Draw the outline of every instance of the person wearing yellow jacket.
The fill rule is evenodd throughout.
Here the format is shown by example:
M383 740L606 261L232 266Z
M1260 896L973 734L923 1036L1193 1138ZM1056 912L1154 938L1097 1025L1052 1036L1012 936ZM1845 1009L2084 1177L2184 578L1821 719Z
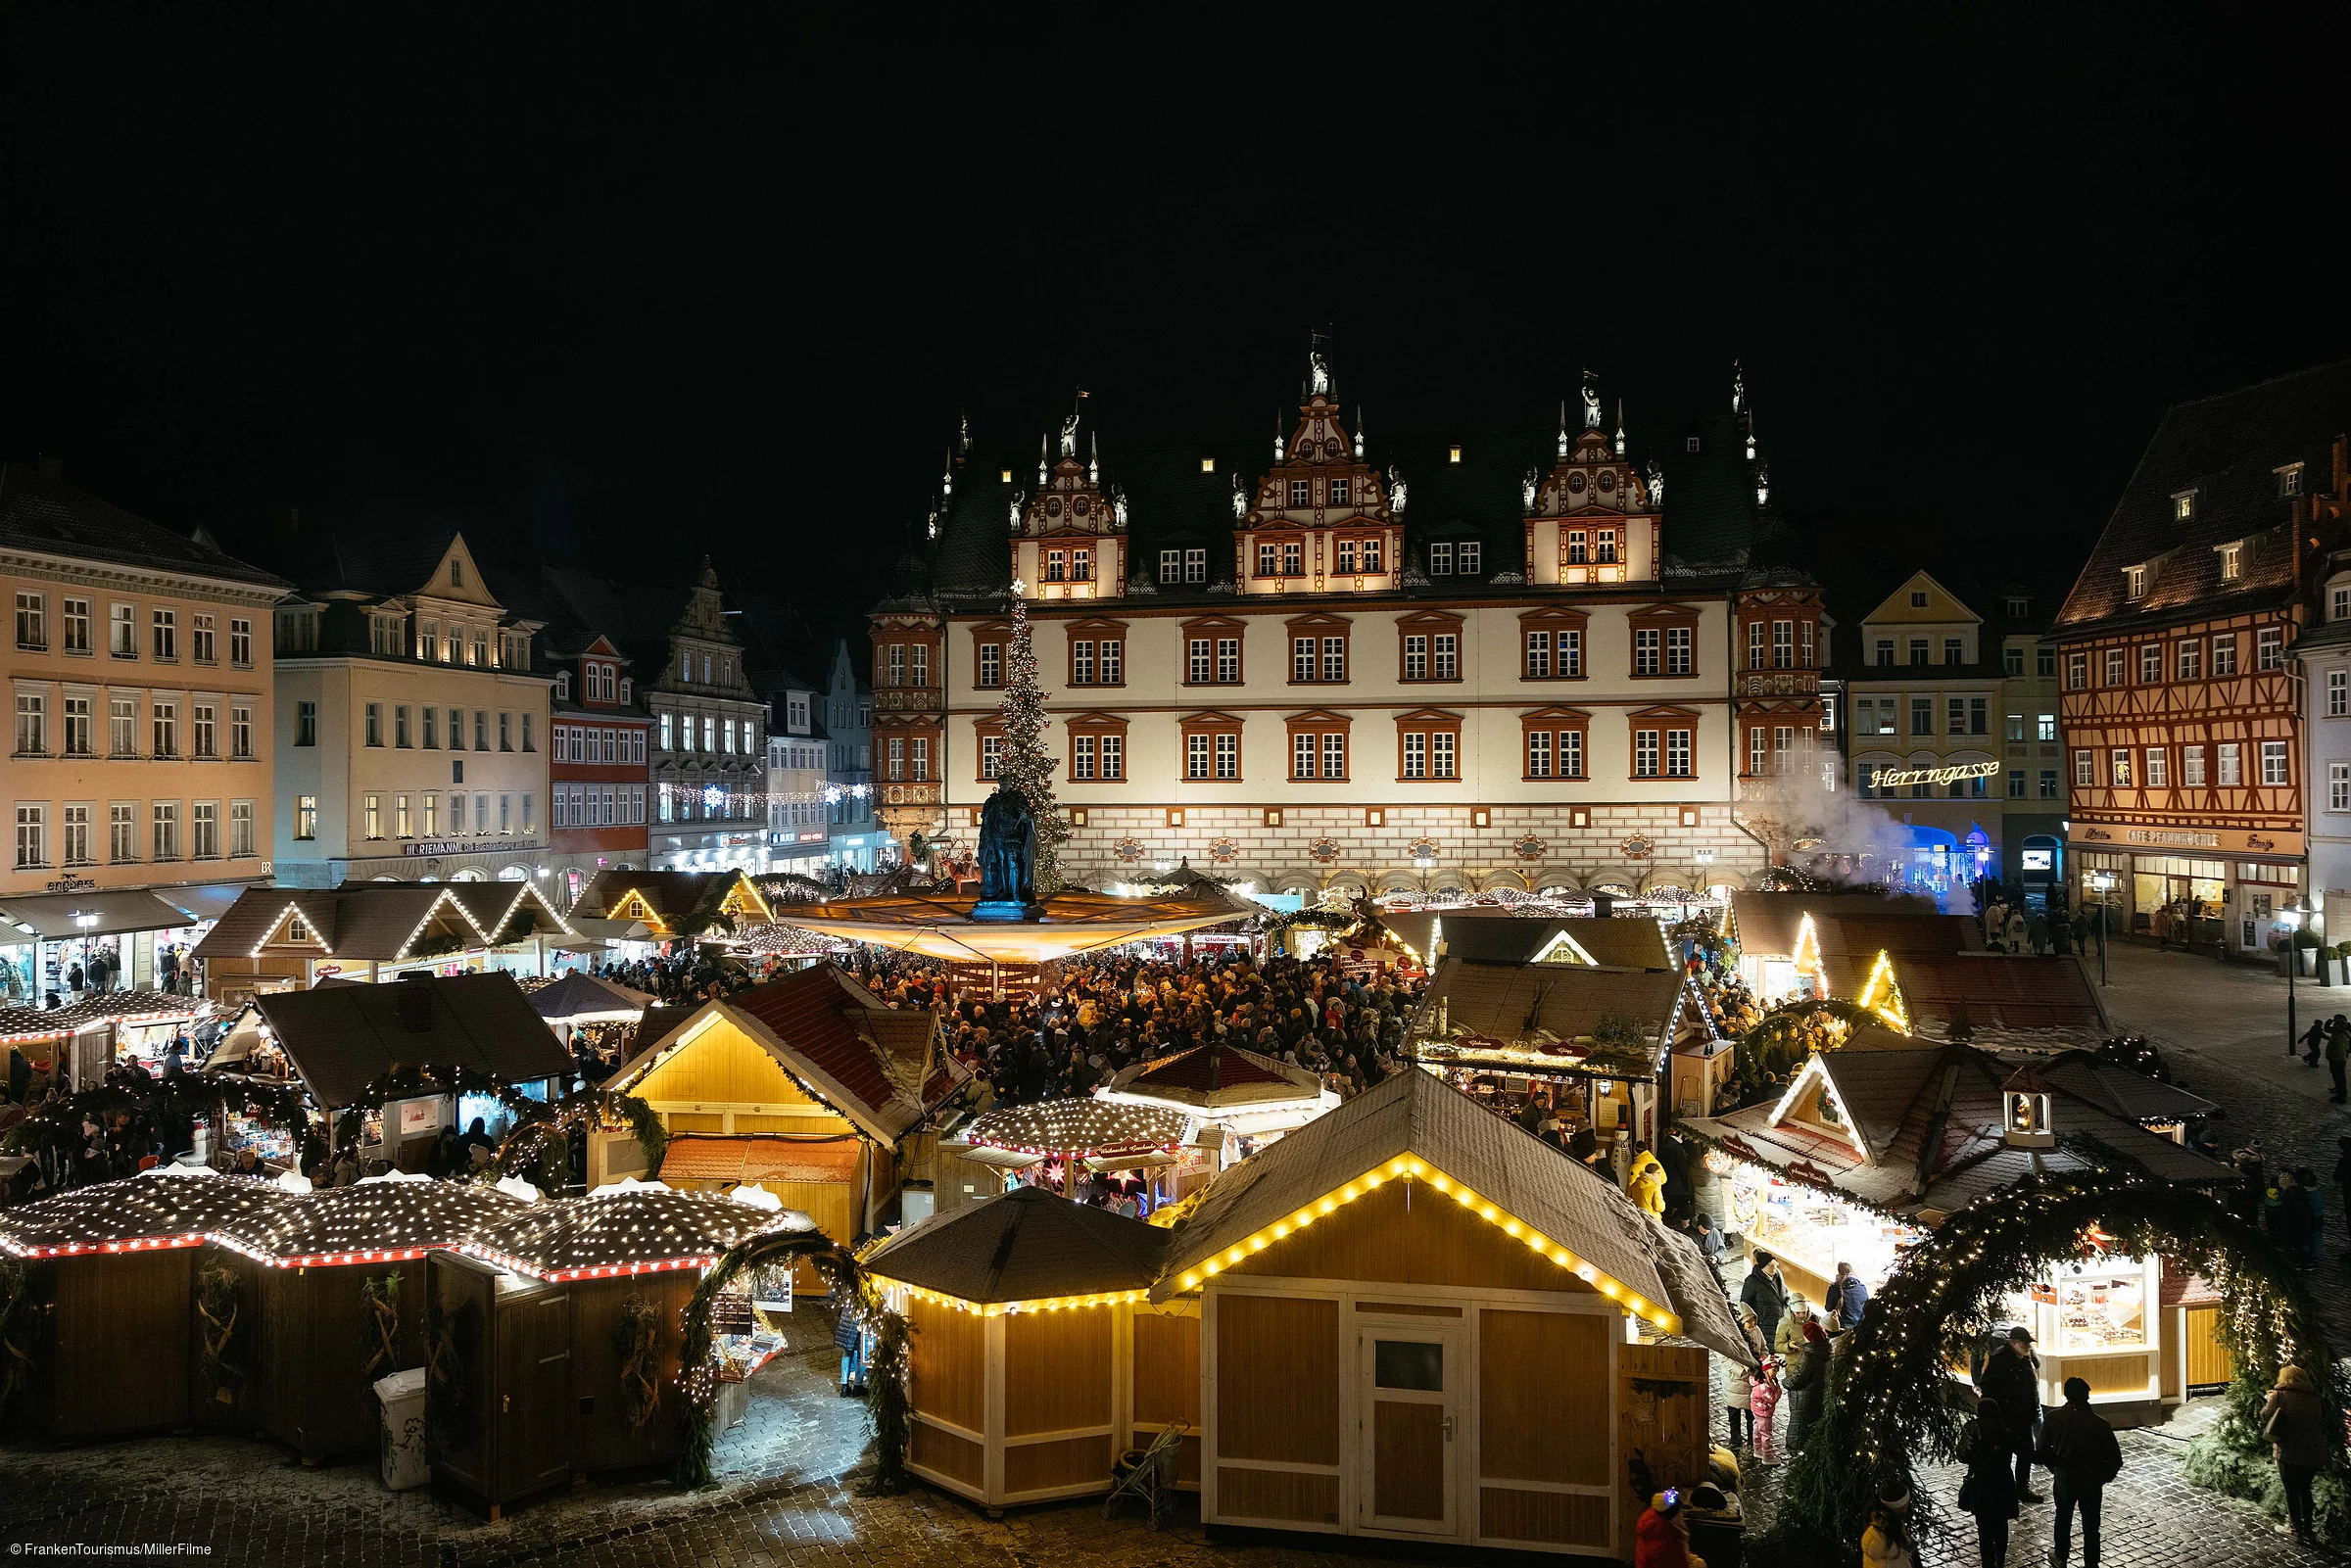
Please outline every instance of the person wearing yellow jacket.
M1661 1219L1665 1207L1663 1192L1666 1178L1663 1166L1655 1154L1644 1145L1639 1147L1632 1164L1627 1184L1627 1192L1637 1206Z

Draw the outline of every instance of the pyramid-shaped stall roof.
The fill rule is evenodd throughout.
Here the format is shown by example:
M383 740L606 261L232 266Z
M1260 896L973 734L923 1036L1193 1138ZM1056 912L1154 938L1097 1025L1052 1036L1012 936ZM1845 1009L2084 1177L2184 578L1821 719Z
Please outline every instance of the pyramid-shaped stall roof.
M893 1236L864 1259L871 1273L962 1302L988 1305L1145 1292L1155 1280L1171 1232L1038 1189L1029 1187L934 1216Z

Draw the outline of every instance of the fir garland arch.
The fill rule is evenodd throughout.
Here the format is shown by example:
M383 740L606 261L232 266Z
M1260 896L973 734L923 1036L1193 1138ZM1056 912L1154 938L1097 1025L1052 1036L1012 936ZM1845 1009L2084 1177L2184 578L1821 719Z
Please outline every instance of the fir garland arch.
M1744 1097L1751 1097L1760 1088L1767 1073L1776 1074L1783 1083L1817 1050L1817 1041L1825 1028L1840 1043L1857 1028L1878 1020L1876 1014L1845 999L1823 998L1782 1004L1766 1014L1760 1022L1737 1037L1734 1043L1734 1069Z
M2284 1251L2203 1194L2144 1179L2094 1172L2033 1177L1974 1201L1904 1255L1831 1367L1829 1394L1822 1415L1784 1484L1778 1529L1794 1545L1854 1551L1882 1487L1909 1491L1922 1528L1939 1524L1931 1498L1914 1484L1921 1461L1954 1458L1966 1411L1951 1398L1950 1366L1967 1364L1969 1351L2002 1301L2036 1281L2050 1262L2079 1256L2101 1235L2107 1251L2124 1256L2161 1255L2217 1285L2222 1295L2221 1334L2234 1368L2230 1416L2190 1451L2189 1476L2205 1485L2221 1479L2221 1452L2269 1460L2255 1415L2280 1368L2291 1363L2310 1371L2329 1408L2342 1409L2346 1393L2316 1304ZM2320 1529L2339 1540L2351 1520L2342 1505L2350 1479L2339 1423L2321 1488L2335 1503L2321 1510Z
M675 1476L681 1486L699 1487L710 1483L719 1378L712 1317L716 1297L745 1270L790 1263L805 1256L824 1273L838 1299L862 1300L863 1274L852 1255L816 1230L760 1232L724 1252L704 1276L683 1312L680 1384L686 1402L687 1433ZM891 1461L884 1455L886 1473Z

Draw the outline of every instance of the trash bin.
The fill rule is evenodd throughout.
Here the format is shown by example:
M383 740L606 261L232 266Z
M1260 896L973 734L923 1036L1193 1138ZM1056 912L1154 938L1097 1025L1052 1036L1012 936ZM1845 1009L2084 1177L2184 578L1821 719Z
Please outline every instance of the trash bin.
M388 1490L399 1491L424 1486L430 1478L426 1440L426 1370L421 1367L390 1374L372 1385L381 1404L380 1451L383 1481Z

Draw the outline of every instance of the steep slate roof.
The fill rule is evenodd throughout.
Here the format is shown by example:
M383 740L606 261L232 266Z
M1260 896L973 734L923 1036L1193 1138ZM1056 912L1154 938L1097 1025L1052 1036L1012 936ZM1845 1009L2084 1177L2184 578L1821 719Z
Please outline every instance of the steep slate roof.
M2206 1117L2221 1109L2217 1104L2176 1085L2163 1082L2085 1051L2070 1051L2050 1060L2032 1061L2033 1069L2054 1087L2102 1111L2135 1121L2169 1120L2186 1121Z
M1450 1025L1510 1045L1538 1045L1592 1034L1604 1018L1619 1017L1639 1026L1647 1036L1662 1043L1684 1001L1685 980L1671 972L1630 971L1557 964L1502 965L1465 962L1449 957L1439 964L1415 1019L1421 1027L1432 1023L1442 1003Z
M608 1080L606 1088L623 1089L654 1066L671 1045L714 1013L724 1016L793 1075L820 1088L828 1104L875 1140L889 1146L963 1083L969 1074L939 1046L936 1017L927 1010L891 1010L829 961L697 1008L628 1061Z
M1890 954L1912 1028L1947 1029L1963 1006L1970 1023L2013 1029L2065 1029L2099 1038L2112 1031L2094 989L2082 966L2068 959L1982 952L1954 953L1897 952ZM1857 948L1845 955L1831 955L1826 961L1833 996L1851 999L1865 981L1876 955Z
M1178 1293L1180 1274L1402 1155L1412 1154L1593 1264L1618 1283L1680 1316L1682 1334L1725 1354L1746 1355L1720 1286L1704 1270L1661 1267L1658 1258L1696 1245L1649 1217L1609 1181L1599 1180L1560 1151L1490 1112L1426 1071L1405 1070L1254 1154L1220 1177L1170 1248L1154 1300Z
M1426 958L1440 929L1449 957L1479 963L1528 964L1563 931L1602 967L1633 969L1671 969L1661 928L1654 919L1528 918L1501 912L1470 910L1381 912L1380 922Z
M2351 430L2351 360L2343 360L2171 407L2159 425L2056 620L2059 636L2283 602L2295 591L2290 519L2304 502L2279 496L2277 468L2300 461L2304 496L2325 493L2334 484L2332 443ZM2216 546L2246 540L2242 581L2224 585ZM2146 595L2126 601L2123 568L2139 563L2149 566ZM2197 492L2193 517L2182 523L2173 517L2173 497L2192 487Z
M996 1304L1146 1290L1152 1284L1173 1232L1091 1206L1076 1204L1036 1187L1025 1187L923 1221L894 1235L865 1259L867 1269L878 1276L972 1303Z
M1827 940L1824 924L1828 919L1880 921L1891 927L1895 922L1926 918L1946 921L1932 899L1917 895L1887 895L1870 892L1831 894L1792 893L1737 890L1732 893L1731 916L1737 940L1745 953L1784 955L1794 954L1804 914L1815 916L1815 927Z
M1214 1047L1205 1045L1132 1065L1120 1070L1106 1087L1109 1092L1145 1096L1180 1105L1220 1109L1269 1101L1281 1102L1319 1095L1322 1086L1316 1074L1236 1046Z
M2034 1152L2008 1148L2002 1137L2003 1085L2016 1067L1998 1056L1964 1045L1921 1042L1921 1049L1837 1050L1814 1058L1870 1152L1865 1161L1843 1133L1791 1118L1772 1124L1777 1103L1751 1106L1723 1117L1696 1121L1697 1130L1715 1136L1734 1134L1767 1163L1783 1168L1799 1161L1810 1164L1861 1201L1900 1214L1923 1210L1947 1213L2031 1172ZM2104 1162L2063 1142L2067 1134L2083 1134L2161 1180L2201 1187L2234 1179L2232 1170L2071 1092L2066 1084L2051 1079L2052 1117L2062 1140L2058 1147L2038 1152L2044 1168L2092 1171ZM1952 1086L1950 1103L1938 1130L1937 1116L1946 1076ZM1924 1193L1914 1192L1923 1163L1927 1179Z
M24 464L0 463L0 546L166 570L274 589L291 588L284 578L230 556L206 540L190 539L113 505Z
M1685 564L1744 565L1758 530L1759 510L1755 501L1755 465L1747 461L1745 445L1748 422L1743 415L1722 412L1702 415L1685 423L1680 438L1665 442L1661 465L1665 481L1662 544L1668 555ZM1686 439L1700 437L1701 451L1688 452Z
M342 533L330 528L310 527L273 543L269 551L306 594L348 593L375 598L404 596L433 590L436 570L459 532L444 527L421 534Z
M258 995L254 1001L313 1098L326 1110L348 1106L394 1066L476 1069L513 1084L571 1074L573 1061L507 973L494 972L475 974L416 977L384 984L353 984Z
M574 907L577 912L604 918L632 892L639 893L673 931L683 928L684 923L706 909L715 909L739 881L748 883L749 879L742 871L700 872L606 869L597 872L583 887Z
M194 950L195 957L245 957L267 939L291 906L325 945L323 956L345 961L387 962L400 958L427 921L477 941L498 935L509 910L530 917L534 930L569 935L570 926L547 904L531 882L484 882L429 883L355 882L329 889L246 888Z

